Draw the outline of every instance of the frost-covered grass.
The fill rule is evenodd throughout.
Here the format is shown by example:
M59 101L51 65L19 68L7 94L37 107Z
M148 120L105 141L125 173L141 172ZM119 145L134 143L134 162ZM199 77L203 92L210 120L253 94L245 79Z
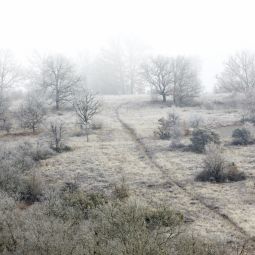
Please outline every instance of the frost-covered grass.
M233 146L224 146L224 152L229 161L235 162L240 170L245 172L248 178L244 181L233 183L216 184L212 183L202 183L194 181L195 177L201 170L201 165L204 155L182 150L169 150L170 141L161 140L154 136L153 132L157 127L159 118L164 117L173 109L160 103L152 103L148 95L142 96L105 96L103 110L97 117L102 124L102 129L92 130L90 141L86 143L86 137L74 135L79 131L74 113L70 111L65 111L58 113L50 113L47 117L48 121L57 116L64 120L66 124L68 138L67 142L72 150L41 161L37 169L46 183L61 186L65 182L77 182L83 190L93 192L103 191L107 194L111 194L114 188L124 177L130 190L130 196L153 205L163 204L182 212L189 221L189 232L203 237L226 241L241 238L241 236L234 227L217 214L215 214L214 210L226 215L237 224L247 231L251 235L255 235L255 220L253 216L255 212L255 201L254 176L255 162L254 158L255 152L255 145L250 145L245 147ZM200 116L203 120L205 126L214 129L220 133L223 143L227 143L231 140L232 130L239 125L240 114L239 110L222 108L210 109L203 106L197 106L174 109L180 114L183 128L189 128L189 121L195 116ZM116 110L119 105L123 106L119 109L120 117L133 129L147 149L152 158L161 168L155 166L144 150L121 124L117 119ZM23 136L1 136L1 141L8 143L18 139L23 140ZM33 141L47 129L43 126L40 134L28 137ZM183 138L183 144L189 144L190 135ZM208 205L212 211L198 201L199 199ZM180 185L173 185L172 180Z

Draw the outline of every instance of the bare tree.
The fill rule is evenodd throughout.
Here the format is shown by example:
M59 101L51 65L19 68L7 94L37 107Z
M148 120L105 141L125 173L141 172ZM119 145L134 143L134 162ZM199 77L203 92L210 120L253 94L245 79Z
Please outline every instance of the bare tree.
M17 113L17 117L19 120L22 128L25 128L32 129L33 133L35 133L36 129L42 124L46 111L43 105L43 103L38 100L36 96L31 94L32 95L28 95L24 102L20 107L19 111Z
M125 60L123 54L122 47L117 43L115 43L106 48L102 49L99 55L95 60L92 66L91 77L91 84L93 84L93 88L101 93L106 94L126 94L125 69Z
M172 83L172 89L171 93L173 98L174 105L180 106L181 105L189 104L195 98L199 95L201 89L200 82L198 78L198 74L197 71L191 61L191 60L182 56L178 56L178 57L171 59L172 71L173 76Z
M142 56L143 56L144 48L135 40L119 40L115 40L110 43L106 48L104 48L91 66L90 75L90 80L89 84L92 84L93 88L101 93L106 94L133 94L142 91L145 86L141 78L141 69L140 71Z
M86 130L87 141L89 141L89 126L94 116L94 115L98 113L101 107L101 104L97 98L95 94L88 90L84 89L80 95L79 96L75 96L74 103L74 108L77 115L79 119L81 125L84 125Z
M143 65L143 75L145 79L156 93L162 96L163 103L164 102L166 102L166 97L170 95L171 93L171 87L173 80L173 76L170 59L166 57L161 56L157 56L150 59L148 63Z
M255 55L244 51L242 52L230 57L228 61L225 64L224 70L221 74L217 76L218 84L218 89L222 91L229 92L236 92L245 93L251 89L255 88Z
M199 95L200 89L200 84L196 70L189 59L181 56L175 58L171 58L159 56L150 59L149 63L143 66L143 72L145 80L150 84L153 90L158 94L162 96L164 102L166 102L166 96L172 96L174 105L182 105L189 102Z
M62 152L60 151L64 148L65 134L65 126L63 121L57 119L51 122L50 123L50 127L49 131L50 137L50 145L52 149L58 152Z
M34 76L36 78L36 82L49 93L53 100L55 104L56 109L59 110L61 104L70 100L73 92L73 90L80 80L80 78L77 74L74 66L68 59L61 55L53 55L55 56L50 56L43 59L41 65L38 65L37 72Z
M3 94L6 89L11 87L20 80L21 76L21 75L16 64L15 64L13 56L10 51L5 50L1 50L3 51L0 51L0 93Z

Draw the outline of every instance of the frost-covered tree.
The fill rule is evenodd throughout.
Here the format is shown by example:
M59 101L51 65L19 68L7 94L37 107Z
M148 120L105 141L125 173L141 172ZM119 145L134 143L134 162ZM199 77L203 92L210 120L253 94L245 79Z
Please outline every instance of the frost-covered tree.
M41 59L33 76L34 82L42 87L49 95L55 104L56 110L59 110L61 105L62 104L70 100L74 89L80 81L80 78L75 69L75 66L65 57L61 55L52 55Z
M89 136L89 126L93 118L99 111L101 107L101 104L96 95L90 91L86 89L84 89L80 94L75 96L73 105L78 118L81 125L85 126L86 132L87 140L88 142Z
M180 105L187 104L199 95L200 89L200 84L197 71L190 59L181 56L174 58L170 58L161 56L157 56L150 59L143 67L143 71L144 77L147 82L156 93L162 96L163 103L167 101L166 100L167 96L172 96L174 105Z
M16 63L15 64L14 58L10 51L4 50L0 50L0 93L3 94L5 90L11 87L17 83L21 78L21 74L19 69Z
M172 72L173 78L171 88L172 86L172 90L171 92L173 99L174 105L178 106L188 104L194 100L200 93L201 87L200 82L198 77L198 73L194 65L191 60L182 56L178 56L178 57L171 59Z
M156 93L162 96L163 103L164 102L166 102L166 97L170 95L171 93L172 84L173 80L173 76L171 62L169 58L161 56L157 56L157 57L150 58L148 62L143 65L143 75L145 79L147 82Z
M231 56L225 64L224 69L217 77L218 84L218 90L226 92L234 92L245 93L250 90L255 88L255 55L248 52L244 51Z
M25 101L20 107L18 112L17 113L17 117L19 120L22 128L26 128L31 129L34 134L37 128L42 124L46 111L44 107L42 102L34 95L31 94L26 97Z

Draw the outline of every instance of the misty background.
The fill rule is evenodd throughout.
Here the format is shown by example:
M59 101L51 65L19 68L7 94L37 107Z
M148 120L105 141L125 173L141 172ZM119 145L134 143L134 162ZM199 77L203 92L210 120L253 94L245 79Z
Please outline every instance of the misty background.
M19 62L24 65L30 61L35 54L42 54L60 53L72 58L78 63L84 75L88 77L88 73L95 72L93 65L101 70L108 66L107 61L117 54L123 52L130 57L139 58L145 55L159 54L172 56L183 55L193 59L199 68L202 85L206 91L213 91L216 81L215 76L222 70L224 61L231 55L241 50L255 51L255 38L253 34L254 18L254 1L242 0L223 0L165 1L161 0L155 1L119 1L115 0L101 1L67 1L51 0L38 1L26 0L20 1L10 0L1 2L0 15L0 25L1 33L0 48L11 50ZM107 73L99 72L102 77L107 76ZM97 80L92 82L97 85Z

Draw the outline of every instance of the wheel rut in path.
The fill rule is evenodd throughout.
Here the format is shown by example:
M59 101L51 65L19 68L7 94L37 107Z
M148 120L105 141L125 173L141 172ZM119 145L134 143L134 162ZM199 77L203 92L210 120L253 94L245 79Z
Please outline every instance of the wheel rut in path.
M138 149L142 153L143 153L146 158L150 163L153 166L160 171L164 178L167 178L168 182L172 185L175 186L188 197L193 200L197 201L199 203L206 209L220 217L222 221L233 227L237 232L241 234L246 241L250 241L250 239L253 243L253 238L241 227L235 222L227 215L226 214L216 210L212 208L212 206L208 204L200 198L196 196L188 191L177 181L173 179L167 174L167 170L158 163L152 156L145 144L142 140L137 134L134 128L133 128L121 117L120 110L126 106L130 104L125 102L116 107L115 112L117 120L118 120L123 128L129 135L134 142L138 145Z

